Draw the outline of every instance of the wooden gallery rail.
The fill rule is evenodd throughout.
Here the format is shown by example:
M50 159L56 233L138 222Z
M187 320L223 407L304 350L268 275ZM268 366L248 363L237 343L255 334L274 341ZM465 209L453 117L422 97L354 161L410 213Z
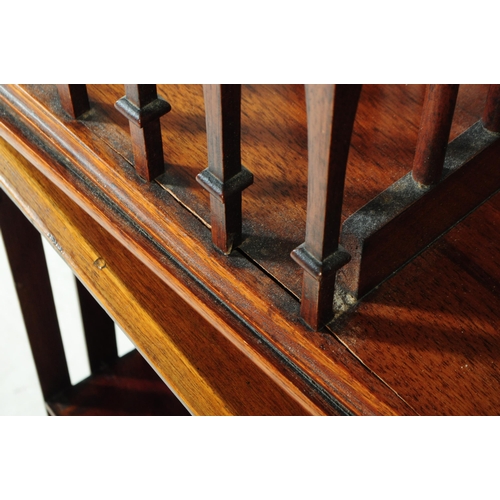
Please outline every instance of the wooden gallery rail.
M500 408L496 362L500 350L497 308L500 267L491 261L500 209L496 194L500 186L500 85L326 85L252 86L230 85L72 85L0 85L0 131L1 139L2 229L48 411L52 414L107 413L143 414L205 414L499 414ZM92 376L74 387L70 384L38 231L51 242L76 274ZM123 327L141 353L118 359L110 316Z

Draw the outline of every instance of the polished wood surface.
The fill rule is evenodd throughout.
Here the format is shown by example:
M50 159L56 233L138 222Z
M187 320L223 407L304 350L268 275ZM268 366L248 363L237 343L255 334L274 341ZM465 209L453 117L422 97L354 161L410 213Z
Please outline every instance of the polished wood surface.
M425 96L420 127L413 164L412 175L415 180L424 186L436 184L441 179L449 137L459 89L459 85L454 84L446 85L428 85Z
M242 191L253 183L253 175L241 165L241 85L203 85L206 114L207 133L208 167L195 178L210 193L211 223L212 239L216 247L226 254L230 254L233 249L241 243L242 229Z
M304 270L301 299L301 315L308 325L317 330L323 326L333 318L333 302L336 272L349 261L350 256L338 246L340 230L346 167L355 115L361 90L361 85L306 85L306 91L308 130L308 182L306 231L304 244L293 251L292 256Z
M498 193L388 281L364 299L352 314L331 327L337 338L391 386L418 413L424 415L500 415L500 377L498 367L500 352L500 274L498 232L500 225L500 195Z
M304 94L301 86L242 86L242 161L255 175L255 182L243 195L243 244L228 257L212 248L208 195L194 179L207 166L207 157L202 88L195 86L159 86L157 90L172 102L169 125L163 127L163 140L170 145L165 174L147 184L135 173L127 120L112 108L120 86L89 86L91 109L82 120L70 120L62 109L55 89L48 86L0 87L0 134L9 144L2 152L1 184L43 235L48 231L65 251L65 259L125 330L151 365L195 414L496 414L499 407L495 356L497 340L496 280L495 198L491 199L362 301L339 316L325 329L314 333L299 320L301 270L291 260L288 253L304 239L306 220L307 137ZM348 163L342 220L411 170L425 90L423 86L364 86L359 102ZM459 91L450 136L453 140L483 116L488 86L462 86ZM481 167L473 185L480 190L497 189L489 180L496 175L497 149L491 148L478 160L473 158L457 186L457 203L476 195L466 177ZM93 265L101 257L107 265L102 270ZM482 129L492 142L498 137ZM466 232L462 239L450 236ZM435 253L445 241L448 246Z
M155 179L164 171L164 160L160 121L160 117L169 112L171 108L169 103L157 95L156 85L146 84L128 84L124 86L127 94L116 102L115 107L129 120L131 141L134 159L134 166L139 176L148 181Z

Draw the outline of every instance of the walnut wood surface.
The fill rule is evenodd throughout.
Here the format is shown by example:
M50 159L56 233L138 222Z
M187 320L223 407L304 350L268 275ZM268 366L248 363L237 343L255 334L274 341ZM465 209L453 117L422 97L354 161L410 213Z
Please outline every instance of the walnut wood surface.
M253 175L241 165L241 85L203 85L207 127L208 167L195 178L210 194L212 241L224 254L230 254L233 249L241 243L242 221L242 191L253 182Z
M160 281L176 290L174 296L182 296L212 325L237 347L238 354L249 348L264 374L273 372L261 346L254 339L270 343L297 367L289 373L282 365L274 375L281 387L310 412L327 412L333 409L315 391L321 388L334 395L353 413L493 413L498 406L495 368L494 364L496 311L483 303L495 304L495 300L476 287L480 275L491 291L495 283L486 279L481 267L493 265L496 261L483 256L471 267L451 266L437 258L426 267L425 279L418 273L425 253L402 271L413 270L416 274L406 276L403 284L393 277L369 297L384 292L389 307L367 301L348 317L338 338L355 354L349 358L334 338L322 332L309 333L292 319L297 315L299 304L240 255L225 259L210 250L210 234L190 212L163 197L153 185L139 184L124 153L114 154L106 145L119 152L128 124L121 121L111 124L91 109L88 121L68 123L60 111L59 123L76 136L51 146L46 137L59 126L51 122L48 129L37 123L37 114L30 114L29 123L17 123L14 118L5 115L11 98L3 93L1 134L32 160L46 175L60 186L153 271ZM391 89L377 85L361 95L351 154L360 155L360 165L366 167L351 178L357 189L348 198L350 159L346 187L346 206L362 205L386 180L389 185L411 166L412 150L416 142L422 94L402 86ZM285 207L299 206L299 202L289 194L294 192L280 168L269 170L281 151L293 155L295 141L287 141L287 133L296 123L304 133L303 120L294 119L294 112L302 113L300 90L294 86L277 89L272 87L243 89L243 145L245 141L245 90L254 90L256 96L271 96L265 109L254 104L247 114L260 112L260 122L251 131L261 137L246 154L265 165L261 170L267 180L259 188L275 196L265 210L275 211L271 228L286 227L287 237L300 223L279 218ZM187 171L201 151L196 148L197 140L203 141L203 120L198 121L195 97L176 118L189 134L176 154L188 164ZM465 85L459 93L451 137L456 137L460 124L469 126L481 116L486 96ZM113 202L102 203L95 194L104 183L109 196L128 201L119 206L138 227L144 227L151 240L132 232L129 224L118 224ZM476 354L480 373L463 377L456 362ZM453 347L457 332L455 320L464 321L468 328L467 338ZM468 284L470 304L452 298L462 282ZM377 108L383 117L375 124L392 123L391 127L364 129ZM166 186L179 200L190 188L186 182ZM192 270L191 277L182 276L170 263L172 258ZM235 317L217 307L214 297L234 305ZM261 244L264 261L268 269L275 247ZM236 317L244 319L261 336L243 335L244 328ZM496 248L492 231L487 234L488 257ZM102 132L122 128L124 133L109 134L105 145L99 137ZM213 287L208 295L193 281L193 277ZM50 107L59 105L49 92L41 102ZM316 387L305 385L300 370L315 380ZM36 170L15 184L28 185ZM371 143L378 154L365 156ZM26 206L32 204L32 193L26 192ZM89 184L77 184L85 176L93 181ZM287 96L299 95L299 100L286 102ZM166 252L162 252L152 241L161 242ZM22 101L36 107L21 95L14 95ZM199 216L195 202L188 207ZM285 120L280 122L278 110L284 112ZM473 257L469 254L461 263L469 263ZM398 286L392 291L386 287L393 282ZM303 396L292 391L294 383ZM471 341L476 331L480 342ZM412 110L409 114L402 113L401 107ZM364 132L356 137L357 125ZM477 277L472 281L467 278L472 272ZM278 245L278 255L283 251L283 245ZM191 168L199 173L203 166ZM272 235L266 243L277 241ZM235 366L242 361L237 354ZM131 327L139 318L130 319ZM95 158L85 151L95 151ZM165 367L164 360L155 366ZM372 158L381 162L371 165ZM437 292L430 292L429 283ZM196 187L193 192L204 193Z
M84 84L59 84L57 87L62 107L71 117L76 119L90 109L90 105L86 85Z
M62 121L45 114L26 94L9 87L9 93L2 87L3 116L0 133L19 149L53 182L97 220L115 238L144 263L158 279L174 291L174 295L186 301L236 349L234 363L242 367L249 357L254 368L261 371L290 397L310 413L334 413L341 412L367 414L413 413L409 406L325 332L312 333L298 321L298 302L250 261L238 254L224 259L212 247L209 233L201 223L158 186L139 182L131 166L93 135L83 123ZM30 121L23 121L22 115L13 116L9 113L11 98L16 102L16 110L28 105L32 106ZM54 145L41 139L52 130L55 134L51 141L58 137ZM132 317L125 325L132 329L141 320ZM194 349L198 355L204 351L199 338ZM157 370L169 370L162 362L153 362ZM32 134L37 134L43 142L32 141ZM135 282L136 276L129 276L124 282ZM143 340L148 345L155 344L147 336ZM130 262L126 258L123 267L130 268ZM67 131L63 133L57 131L59 127ZM221 304L231 304L231 310ZM229 353L227 346L222 352Z
M420 415L500 415L500 377L498 368L500 356L500 276L498 232L500 225L500 193L489 200L388 281L384 283L361 302L354 312L333 328L338 338L398 392Z
M444 165L445 155L450 133L453 116L459 89L459 85L455 84L451 85L428 85L425 97L412 171L413 178L419 183L425 186L436 184L440 180Z
M188 416L189 412L168 388L138 352L135 350L118 359L106 369L53 397L46 403L49 414L57 416Z
M338 245L340 230L346 167L354 119L361 89L361 85L306 85L306 92L308 128L308 195L305 243L293 251L291 256L304 268L301 302L301 315L308 325L317 330L333 318L333 301L336 271L349 261L349 257Z
M497 136L488 131L479 122L449 144L442 181L432 189L423 190L414 181L409 173L375 198L346 221L343 227L341 242L353 259L339 271L338 284L341 289L355 299L359 299L383 281L500 188L500 142Z
M71 386L67 364L61 337L48 271L40 235L6 194L0 190L0 225L8 259L31 348L33 357L39 375L39 381L45 399ZM45 232L46 237L53 240L53 235L49 232Z
M482 120L484 124L485 128L493 132L500 133L500 84L491 84L489 88Z
M306 109L303 85L243 85L241 118L242 162L254 175L256 181L245 192L243 199L243 242L240 249L273 276L298 298L301 293L302 271L290 257L290 252L302 243L305 233L307 186L307 144ZM418 133L425 90L425 85L364 85L360 97L348 160L342 221L348 217L382 191L411 170ZM189 210L196 215L210 228L209 194L195 181L196 176L208 165L203 91L201 85L158 85L158 93L172 104L172 110L162 128L167 172L156 180ZM127 121L113 106L123 93L121 85L88 85L92 109L89 116L74 126L79 134L84 134L82 126L86 127L131 164L133 160ZM488 85L460 85L450 136L451 140L477 121L483 113ZM51 86L29 85L25 89L52 112L64 119L57 96Z

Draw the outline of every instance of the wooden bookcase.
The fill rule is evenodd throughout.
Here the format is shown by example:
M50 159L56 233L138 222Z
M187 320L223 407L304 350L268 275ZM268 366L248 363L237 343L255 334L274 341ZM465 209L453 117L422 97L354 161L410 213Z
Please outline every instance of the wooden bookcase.
M361 415L500 414L499 321L500 133L499 85L366 85L362 86L242 85L6 85L0 86L0 185L2 189L2 229L19 295L49 414L188 414L207 415ZM71 388L41 253L39 233L52 243L77 276L84 318L92 376L80 385ZM137 352L118 359L109 335L109 316L118 323L137 347Z

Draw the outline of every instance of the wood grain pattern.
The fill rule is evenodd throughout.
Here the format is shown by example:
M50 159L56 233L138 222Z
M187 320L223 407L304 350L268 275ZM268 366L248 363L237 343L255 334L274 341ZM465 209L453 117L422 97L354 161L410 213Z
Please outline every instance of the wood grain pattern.
M312 412L377 414L412 413L411 409L389 388L325 333L312 333L297 321L299 303L252 263L240 255L222 259L212 247L210 235L202 224L158 186L138 182L130 165L93 135L83 122L61 123L51 115L45 115L42 107L21 90L1 88L3 112L0 133L28 157L40 171L97 220L115 238L142 261L162 282L188 303L246 357L291 396ZM9 114L9 103L15 101L16 110L30 105L30 120L19 124L22 114L14 117ZM43 140L46 135L54 133L53 138L59 138L55 144ZM34 133L42 142L33 142L28 138ZM62 126L66 133L56 132ZM232 303L229 311L224 303Z
M24 321L43 395L46 399L71 386L70 379L63 346L46 262L40 235L6 194L0 191L0 225L4 242ZM56 241L51 232L44 233L52 242Z
M498 258L498 199L492 199L378 289L339 322L329 327L335 333L310 332L296 321L298 302L238 251L226 259L212 251L209 232L193 214L200 215L188 197L177 196L183 207L157 185L138 182L121 141L129 124L125 120L105 122L112 113L113 86L94 95L110 100L111 112L103 101L82 122L67 122L59 110L52 119L43 110L60 105L49 97L33 103L28 94L9 88L0 90L0 134L33 162L37 168L16 165L1 170L1 181L41 229L49 225L72 267L81 269L86 282L94 283L96 296L117 308L109 309L116 318L124 304L134 304L120 320L150 362L202 413L220 413L258 412L270 407L263 395L270 395L272 412L345 413L499 414L497 357L498 335ZM370 198L369 190L400 178L399 168L408 173L416 140L423 88L371 86L360 101L350 153L361 158L354 170L353 191L349 198L349 160L345 209ZM287 226L283 231L296 231L297 219L285 220L285 207L302 204L296 193L305 194L305 183L294 190L285 176L285 167L269 168L282 152L293 160L299 149L293 138L305 137L303 101L298 87L243 88L243 161L246 154L257 163L267 182L257 182L247 190L250 202L252 189L276 194L282 205L271 200L264 210L277 212L270 227ZM202 103L201 89L190 87L195 99L185 98L171 135L186 127L185 143L176 146L174 171L200 172L203 164L195 161L203 156L204 124L196 103ZM451 136L452 140L463 124L471 124L481 116L486 98L466 85L460 88ZM170 305L168 310L154 310L146 299L160 290ZM244 138L245 122L250 114L262 120L250 123L256 142L251 148ZM192 184L174 185L175 174L165 186L175 195L188 192ZM92 262L102 254L109 266L99 271ZM165 331L160 326L173 323L181 325L178 332ZM252 98L269 96L265 111ZM100 133L116 130L103 142ZM305 205L289 214L305 213ZM269 267L273 253L262 261ZM379 152L370 156L368 144ZM231 302L231 311L220 306ZM249 211L252 219L260 208ZM134 291L126 283L135 282ZM106 294L114 289L112 300Z
M241 85L204 85L204 94L207 128L208 167L195 178L210 194L212 240L215 246L226 254L230 254L233 249L241 243L242 223L242 191L253 183L253 175L241 165L241 127L240 123L241 103Z
M86 85L84 84L59 84L57 87L62 106L66 112L74 119L78 118L90 109L89 100Z
M427 87L417 143L412 172L413 177L416 181L424 186L436 184L441 178L455 107L459 89L459 85L428 85Z
M350 260L350 255L338 246L346 167L354 119L362 85L306 85L306 91L308 126L308 192L307 215L305 243L292 252L292 257L304 270L301 300L301 316L309 326L317 330L333 318L333 300L336 272Z
M85 281L116 322L125 330L139 350L173 391L194 414L221 415L236 414L255 415L324 413L315 405L307 402L307 393L298 400L249 358L241 355L238 349L194 310L108 233L56 188L39 172L9 147L1 145L0 182L26 210L26 214L39 230L53 232L63 258L82 281ZM91 388L83 389L82 397L86 398ZM106 266L96 265L96 261L105 262ZM188 276L185 284L192 285Z
M393 277L373 292L340 324L332 326L336 336L396 390L421 415L500 415L500 378L498 368L500 340L499 296L500 282L500 269L498 255L498 229L500 225L500 195L498 193Z
M307 182L307 125L304 85L242 85L241 119L242 163L255 175L255 181L245 192L243 199L243 243L239 248L299 299L301 292L303 270L290 258L290 252L304 241L306 217ZM425 85L365 85L359 102L348 160L342 221L411 170L425 93ZM209 195L194 179L207 165L206 127L202 85L158 85L158 94L176 105L162 127L162 131L168 174L158 177L157 182L189 210L194 213L210 228ZM88 85L92 108L86 120L70 125L81 137L85 136L84 127L91 131L99 138L90 145L100 152L102 141L133 165L133 154L129 139L128 122L113 106L123 93L120 85ZM460 85L450 136L451 141L482 117L488 85ZM50 86L30 85L23 88L58 117L61 113L57 96Z
M489 88L485 106L482 119L485 128L491 131L496 133L500 133L500 85L496 84L491 84Z
M500 163L498 159L500 148L498 137L485 130L479 122L449 144L441 183L429 190L422 190L413 180L410 173L379 195L348 219L344 224L340 242L352 256L351 261L339 271L338 284L341 290L348 293L351 306L354 299L358 300L383 281L490 196L500 187Z
M149 182L164 172L164 159L160 123L159 118L170 111L171 107L169 103L157 95L156 85L146 84L125 84L126 96L116 101L115 106L129 121L131 138L134 160L134 166L138 174Z

